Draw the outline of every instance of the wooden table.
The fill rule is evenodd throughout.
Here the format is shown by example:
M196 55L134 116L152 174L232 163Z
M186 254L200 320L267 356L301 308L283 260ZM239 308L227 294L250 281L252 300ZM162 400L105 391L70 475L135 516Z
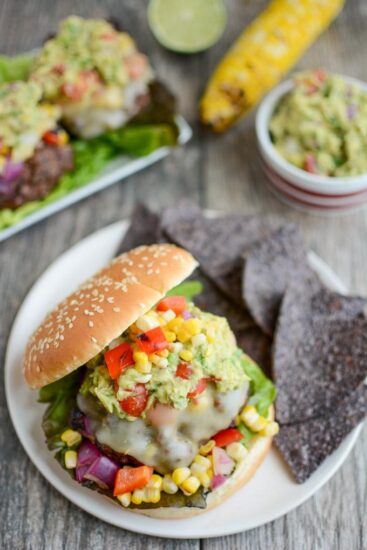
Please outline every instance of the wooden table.
M323 257L353 292L367 295L367 209L344 217L326 218L303 214L284 206L269 194L260 169L254 135L253 117L249 117L228 134L218 137L208 135L197 125L197 102L207 78L218 59L242 28L267 3L262 0L229 0L229 20L225 34L218 45L205 54L186 57L167 52L157 44L147 26L144 0L67 0L51 2L47 0L3 0L0 4L0 52L11 54L37 47L45 36L54 31L59 20L72 13L88 16L112 16L118 18L150 56L161 77L169 83L179 98L182 111L194 128L194 138L188 146L178 150L163 162L37 225L0 245L0 281L1 303L0 346L2 360L12 321L29 288L49 264L65 250L85 236L112 222L129 215L136 199L143 199L156 208L173 203L182 197L189 197L203 206L231 211L236 207L247 213L258 213L275 222L293 221L300 226L309 246ZM171 541L132 534L98 521L70 503L50 486L27 458L12 428L6 406L4 388L0 387L0 549L60 549L165 548L200 549L311 549L367 549L367 432L366 428L345 464L327 485L302 506L277 521L244 534L203 541ZM366 0L349 0L342 15L301 61L301 68L320 66L366 80L367 43L365 37L367 22Z

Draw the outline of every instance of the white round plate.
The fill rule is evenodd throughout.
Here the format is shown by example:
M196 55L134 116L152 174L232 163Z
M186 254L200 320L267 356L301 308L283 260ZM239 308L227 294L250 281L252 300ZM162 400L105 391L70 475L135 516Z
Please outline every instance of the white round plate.
M77 244L58 258L44 273L29 292L17 315L9 338L5 366L5 383L7 400L11 418L18 436L29 457L45 478L62 494L79 507L100 519L119 527L146 534L174 538L200 538L213 537L241 532L267 523L285 514L305 501L330 479L344 461L351 450L358 436L360 428L356 428L333 455L328 458L306 483L299 485L294 482L280 456L273 448L251 481L219 507L211 511L189 519L177 520L161 520L135 515L106 497L78 485L60 466L46 447L41 427L41 419L46 406L37 402L37 392L29 390L24 381L21 370L21 360L28 338L47 313L52 308L86 278L102 267L113 257L128 226L128 222L124 221L109 226L91 235ZM312 266L330 287L341 292L346 291L342 283L322 260L311 252L309 259Z

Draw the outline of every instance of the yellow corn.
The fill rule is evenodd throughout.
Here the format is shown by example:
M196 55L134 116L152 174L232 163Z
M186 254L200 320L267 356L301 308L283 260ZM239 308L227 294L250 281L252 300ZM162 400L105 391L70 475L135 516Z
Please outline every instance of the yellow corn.
M191 361L193 357L193 355L191 351L186 349L184 349L179 353L179 357L185 361Z
M266 436L271 436L271 437L275 435L279 432L279 426L277 422L273 421L270 421L264 428L264 429L259 432L259 435Z
M202 122L211 126L214 131L221 132L228 128L243 115L253 108L262 96L266 92L279 82L283 76L295 64L305 51L329 25L343 7L344 0L272 0L264 11L247 27L220 62L210 79L200 105Z
M188 494L192 494L196 492L200 486L200 482L198 478L194 476L190 476L182 482L180 486L183 491Z
M169 354L169 351L166 349L162 350L157 352L159 356L164 357L162 358L167 358Z
M146 493L145 498L145 502L155 503L159 502L159 501L161 497L161 493L160 489L156 488L147 488L145 492Z
M196 463L204 467L207 469L211 467L211 461L207 458L199 454L200 455L196 455L194 459L194 463Z
M202 324L202 323L199 319L195 318L192 318L185 321L185 327L187 331L192 335L190 336L195 336L201 332Z
M199 478L200 478L201 475L206 473L207 468L204 466L194 462L190 465L191 474Z
M245 446L238 442L233 442L226 447L226 451L229 457L236 461L237 462L241 461L248 453L247 448L246 450Z
M176 333L181 327L184 323L184 320L181 318L183 317L177 317L167 323L167 329Z
M127 507L130 505L132 496L130 492L129 493L125 493L121 495L117 496L118 501L119 501L122 506Z
M174 494L178 491L178 487L170 475L166 474L163 479L162 486L162 490L167 493L170 494Z
M191 472L189 468L185 467L180 467L182 468L177 468L173 471L172 475L172 479L175 484L177 485L181 485L183 481L187 479L191 474Z
M153 474L149 481L147 485L148 488L157 489L161 489L163 481L163 477L157 474Z
M209 440L206 444L201 446L199 450L199 452L200 454L205 456L209 454L211 452L215 445L215 441L213 440Z
M171 343L175 342L176 338L176 334L174 331L168 330L163 330L166 340L170 343Z
M144 501L145 497L144 490L142 489L135 489L132 494L131 497L131 502L134 504L138 505L142 503Z
M181 343L185 343L189 341L190 340L192 335L191 334L185 327L181 327L183 328L178 329L177 334L177 338Z
M144 352L139 351L135 351L133 354L133 358L135 363L138 365L143 366L147 364L148 364L149 360L148 355Z
M76 451L71 450L67 450L64 456L65 466L67 469L71 469L76 468L77 462L77 455Z
M69 447L71 447L80 443L81 443L82 437L80 433L74 430L68 429L63 432L61 436L61 440Z
M210 486L211 480L211 476L206 472L199 474L198 478L200 482L200 483L204 488L208 488Z

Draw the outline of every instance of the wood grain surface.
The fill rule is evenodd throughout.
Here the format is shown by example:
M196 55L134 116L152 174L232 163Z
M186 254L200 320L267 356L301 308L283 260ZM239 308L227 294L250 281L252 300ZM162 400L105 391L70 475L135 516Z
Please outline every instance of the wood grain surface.
M229 19L224 37L207 53L185 57L167 52L157 44L147 26L144 1L140 0L0 0L0 52L11 54L37 47L45 36L54 31L60 18L72 13L88 16L113 16L136 37L141 48L148 53L161 77L167 81L179 98L182 111L194 128L194 138L188 146L177 150L163 162L133 177L60 213L0 245L0 288L1 296L0 355L4 358L7 340L13 319L27 291L52 260L86 235L129 214L136 199L145 199L155 208L174 203L178 198L189 197L203 206L231 211L236 208L248 213L260 213L274 222L290 221L299 224L309 246L323 257L353 292L367 295L367 209L343 217L328 218L302 214L283 205L268 192L259 166L252 115L224 136L210 136L197 125L197 102L207 77L227 47L244 26L267 3L262 0L228 0ZM200 541L174 541L143 536L117 529L95 519L68 502L51 487L27 458L13 430L7 411L3 385L0 386L0 549L131 549L234 550L276 550L367 549L367 428L363 433L353 451L341 469L323 489L296 510L270 524L239 535ZM348 0L344 11L338 20L310 50L300 63L300 67L321 66L367 80L367 4L366 0Z

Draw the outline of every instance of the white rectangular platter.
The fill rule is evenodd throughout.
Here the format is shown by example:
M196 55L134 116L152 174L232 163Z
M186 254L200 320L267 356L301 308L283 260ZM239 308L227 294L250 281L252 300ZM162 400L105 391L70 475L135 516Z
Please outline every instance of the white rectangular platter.
M32 213L17 223L0 231L0 242L3 241L30 226L77 202L87 197L104 189L162 159L170 153L172 149L171 147L163 147L154 151L150 154L144 157L134 158L126 156L120 156L110 162L97 178L78 189ZM192 129L182 116L177 116L176 120L179 130L178 141L178 145L183 145L189 141L192 135Z

